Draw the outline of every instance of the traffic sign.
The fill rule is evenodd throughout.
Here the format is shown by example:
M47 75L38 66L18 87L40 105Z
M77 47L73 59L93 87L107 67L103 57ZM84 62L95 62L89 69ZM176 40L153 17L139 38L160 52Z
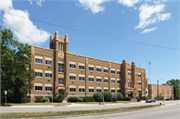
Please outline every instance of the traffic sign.
M6 96L7 92L5 89L5 94Z

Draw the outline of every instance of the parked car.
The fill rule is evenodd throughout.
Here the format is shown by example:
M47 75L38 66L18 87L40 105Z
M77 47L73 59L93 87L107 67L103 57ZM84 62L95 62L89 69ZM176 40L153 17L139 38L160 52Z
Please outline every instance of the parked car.
M147 98L146 103L150 102L148 103L155 102L157 101L154 99L148 99Z

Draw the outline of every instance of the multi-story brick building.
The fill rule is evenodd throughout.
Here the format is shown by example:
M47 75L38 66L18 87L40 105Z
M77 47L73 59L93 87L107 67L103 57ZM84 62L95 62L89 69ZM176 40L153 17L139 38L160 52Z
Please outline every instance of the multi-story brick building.
M121 92L125 96L133 97L137 97L140 90L144 97L147 93L148 80L146 78L146 70L142 68L137 67L135 62L128 64L125 58L122 62L122 64L113 62L107 61L102 60L79 55L68 53L68 35L66 34L64 39L62 36L58 36L57 30L55 33L55 37L50 36L50 49L43 48L34 46L30 46L32 54L31 57L32 59L30 68L35 70L36 76L34 81L32 81L34 87L29 94L31 98L32 103L36 97L49 97L56 94L60 91L64 91L64 95L67 97L77 96L76 97L92 96L96 92L102 92L104 86L104 90L107 90L113 93Z
M173 86L163 85L149 84L148 87L148 91L151 99L152 98L157 98L159 92L159 96L165 97L163 98L166 99L174 99L174 93Z

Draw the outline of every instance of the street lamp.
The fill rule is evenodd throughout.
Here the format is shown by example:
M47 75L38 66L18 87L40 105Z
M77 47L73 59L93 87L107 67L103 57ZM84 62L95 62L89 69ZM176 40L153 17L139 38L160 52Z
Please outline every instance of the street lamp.
M163 87L163 106L164 104L164 85ZM162 78L161 80L163 80Z

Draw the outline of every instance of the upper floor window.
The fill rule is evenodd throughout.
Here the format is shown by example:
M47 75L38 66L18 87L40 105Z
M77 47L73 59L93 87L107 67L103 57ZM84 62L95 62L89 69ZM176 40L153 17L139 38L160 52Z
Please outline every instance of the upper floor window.
M117 84L121 84L121 80L117 80Z
M101 77L99 76L96 77L96 82L101 82Z
M52 91L52 84L45 84L45 91Z
M79 69L81 70L85 70L85 64L83 63L79 63Z
M43 77L43 70L39 69L35 69L35 76L38 77Z
M79 92L85 92L85 88L79 88Z
M131 76L132 76L132 75L131 71L128 71L128 75Z
M138 85L141 85L141 82L138 82Z
M141 77L141 74L138 74L138 77Z
M33 90L38 91L42 91L43 89L43 83L34 83L34 85L35 89Z
M76 80L76 74L72 73L69 74L69 79L72 80Z
M64 78L58 78L58 80L59 84L65 85L64 84Z
M111 74L115 74L115 69L111 69Z
M89 71L94 71L94 65L90 65L89 63L88 68L89 66Z
M76 88L69 88L70 92L76 92Z
M120 75L121 75L121 71L117 71L117 74Z
M111 78L111 83L115 83L115 78Z
M121 93L121 90L118 90L116 91Z
M79 81L85 81L85 75L83 74L79 74Z
M104 77L104 83L108 83L108 78L106 77Z
M103 68L104 73L108 73L108 68L106 67Z
M111 89L111 93L115 93L115 89Z
M101 89L96 89L96 92L101 92Z
M96 72L101 72L101 66L96 66Z
M89 89L89 92L92 93L94 92L94 89Z
M47 65L51 65L52 61L52 58L50 57L45 57L45 64Z
M69 61L69 67L75 69L76 69L76 62Z
M94 82L94 76L89 76L89 80L90 82Z
M62 61L58 61L58 72L62 72L63 74L64 70L64 62Z
M43 64L43 56L41 56L35 55L35 63L39 64Z

